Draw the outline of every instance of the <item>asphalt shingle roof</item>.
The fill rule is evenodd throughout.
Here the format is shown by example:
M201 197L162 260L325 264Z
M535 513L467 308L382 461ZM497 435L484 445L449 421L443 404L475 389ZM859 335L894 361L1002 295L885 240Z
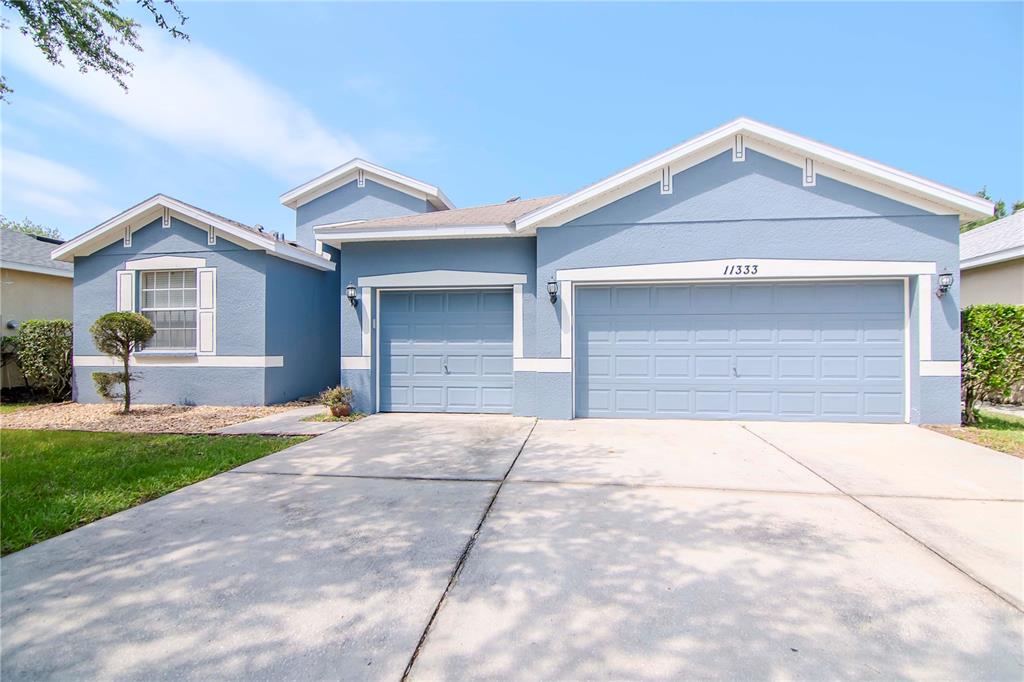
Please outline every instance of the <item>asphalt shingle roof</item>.
M350 224L354 228L447 226L463 226L511 224L516 218L561 199L563 195L553 196L509 202L402 216L369 220Z
M999 220L964 233L960 238L960 257L961 261L1024 246L1024 209Z
M50 240L38 239L34 236L11 230L0 229L0 265L17 264L61 270L69 273L73 272L73 264L52 260L49 253L60 244Z

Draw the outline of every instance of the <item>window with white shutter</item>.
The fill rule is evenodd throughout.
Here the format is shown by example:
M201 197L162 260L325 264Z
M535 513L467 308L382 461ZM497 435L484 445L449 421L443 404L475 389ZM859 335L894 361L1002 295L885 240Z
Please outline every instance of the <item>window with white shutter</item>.
M216 353L216 268L197 268L198 290L198 353L212 355Z

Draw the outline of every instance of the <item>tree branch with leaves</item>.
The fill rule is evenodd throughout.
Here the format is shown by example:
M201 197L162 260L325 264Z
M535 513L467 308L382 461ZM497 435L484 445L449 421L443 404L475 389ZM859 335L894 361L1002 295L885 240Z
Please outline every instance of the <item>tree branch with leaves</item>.
M127 91L126 79L132 75L133 65L118 49L126 45L133 50L143 51L138 39L138 31L141 25L121 9L121 0L0 0L4 7L16 11L20 16L22 24L18 30L24 36L30 39L50 63L56 66L63 66L63 55L66 49L75 58L80 72L84 73L93 70L105 73L121 87ZM188 35L181 30L187 19L175 0L136 0L137 4L149 13L157 26L166 31L174 38L188 40ZM4 76L0 76L0 100L7 100L12 91ZM0 28L8 29L7 22L0 18Z

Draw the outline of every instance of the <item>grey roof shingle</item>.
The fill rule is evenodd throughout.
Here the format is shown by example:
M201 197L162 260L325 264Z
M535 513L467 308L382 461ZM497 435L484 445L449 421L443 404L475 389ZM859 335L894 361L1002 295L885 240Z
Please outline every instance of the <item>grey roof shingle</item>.
M69 273L73 273L73 264L52 260L50 256L51 251L60 243L48 240L38 239L34 236L11 230L0 229L0 266L7 267L19 264L36 267L65 271Z
M550 204L560 199L563 195L545 197L494 204L402 216L377 219L351 223L348 227L361 229L379 227L423 227L446 226L507 225L524 214Z
M1009 216L964 233L960 238L960 258L961 262L971 259L1015 248L1024 247L1024 209Z

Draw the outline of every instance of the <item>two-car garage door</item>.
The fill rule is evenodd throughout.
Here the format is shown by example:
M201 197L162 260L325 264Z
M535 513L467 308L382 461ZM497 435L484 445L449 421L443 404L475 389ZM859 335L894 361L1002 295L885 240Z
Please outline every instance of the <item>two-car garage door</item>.
M575 297L576 416L599 417L869 421L902 421L904 416L904 325L902 280L866 282L595 286L578 288Z

